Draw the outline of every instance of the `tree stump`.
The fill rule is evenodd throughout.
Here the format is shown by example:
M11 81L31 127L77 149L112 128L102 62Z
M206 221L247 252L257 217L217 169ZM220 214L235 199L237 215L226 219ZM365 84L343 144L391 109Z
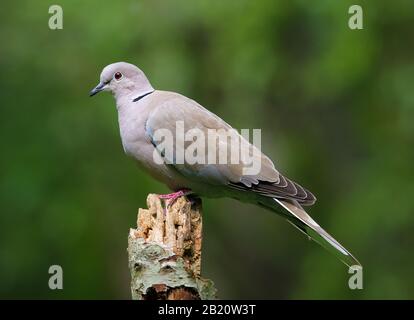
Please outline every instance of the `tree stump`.
M128 246L129 266L131 274L131 284L132 298L142 300L173 300L216 299L216 290L211 280L201 278L202 228L201 199L194 199L190 200L183 196L179 198L170 206L154 194L149 194L147 198L148 209L138 209L137 229L130 229L128 240Z

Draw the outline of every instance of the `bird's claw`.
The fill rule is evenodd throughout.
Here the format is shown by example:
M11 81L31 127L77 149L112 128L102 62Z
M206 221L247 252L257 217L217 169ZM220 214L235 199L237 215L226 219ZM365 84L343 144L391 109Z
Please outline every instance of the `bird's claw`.
M170 208L175 202L179 197L184 196L191 194L192 194L192 191L188 189L184 189L168 194L162 194L157 196L161 199L162 199L166 200L167 206L167 208Z

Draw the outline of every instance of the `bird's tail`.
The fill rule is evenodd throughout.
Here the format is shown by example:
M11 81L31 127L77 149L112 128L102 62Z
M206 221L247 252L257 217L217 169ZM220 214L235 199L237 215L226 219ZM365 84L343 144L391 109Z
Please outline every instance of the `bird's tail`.
M299 230L333 254L349 267L357 265L357 267L361 265L357 259L328 233L317 224L296 201L291 201L274 198L268 198L269 201L261 202L264 206L280 214L282 212L276 207L280 206L284 209L282 214L287 220L289 222Z

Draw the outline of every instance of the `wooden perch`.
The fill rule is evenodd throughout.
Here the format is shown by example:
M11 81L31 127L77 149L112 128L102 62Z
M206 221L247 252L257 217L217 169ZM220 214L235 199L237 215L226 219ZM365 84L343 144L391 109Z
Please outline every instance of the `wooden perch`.
M138 209L137 229L131 229L128 238L128 246L129 266L131 273L131 284L132 298L142 300L173 300L216 299L216 290L212 281L201 278L202 229L201 200L196 198L193 202L184 197L180 197L169 207L156 194L149 194L147 198L148 209Z

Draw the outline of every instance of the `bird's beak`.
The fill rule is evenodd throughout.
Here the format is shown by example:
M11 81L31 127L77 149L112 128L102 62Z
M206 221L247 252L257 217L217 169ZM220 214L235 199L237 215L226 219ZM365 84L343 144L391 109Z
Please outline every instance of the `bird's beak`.
M91 97L98 93L104 89L105 85L104 83L100 82L95 88L91 90L89 96Z

